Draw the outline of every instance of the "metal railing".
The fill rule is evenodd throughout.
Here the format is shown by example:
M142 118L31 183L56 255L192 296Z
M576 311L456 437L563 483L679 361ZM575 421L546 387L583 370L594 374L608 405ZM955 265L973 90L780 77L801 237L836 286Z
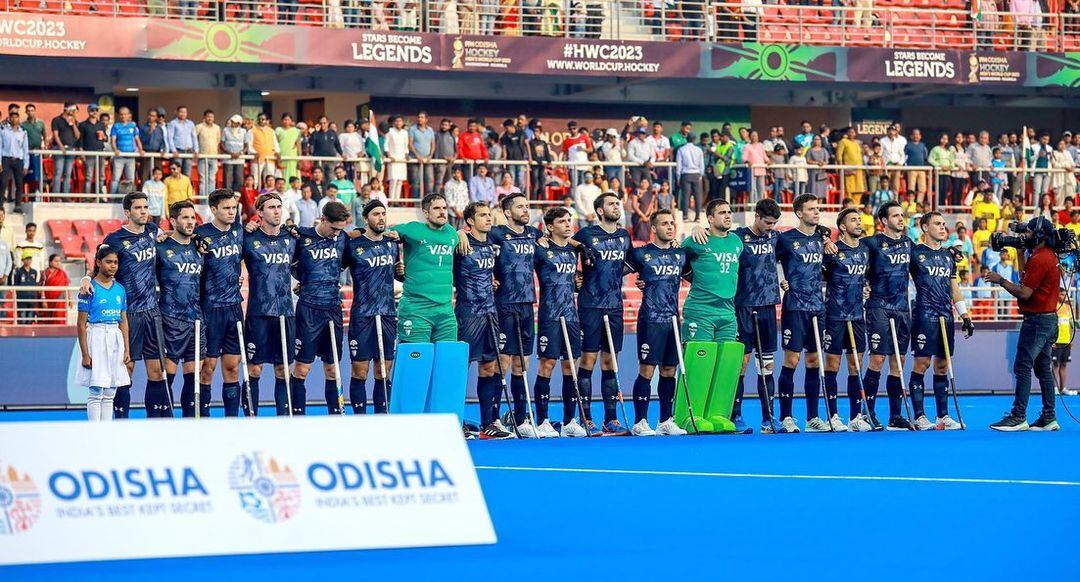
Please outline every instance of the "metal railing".
M222 0L214 3L191 0L4 0L4 12L119 17L146 17L189 20L310 26L372 30L494 36L527 36L627 40L794 43L835 46L875 46L909 48L1054 51L1080 51L1080 14L1021 14L1008 11L976 12L966 9L964 0L891 0L881 5L839 6L766 5L729 2L650 0L413 0L402 2L387 0Z
M75 326L77 319L78 286L50 287L36 286L32 287L0 286L0 326L26 327L31 326ZM961 290L967 299L971 315L974 321L995 322L1017 321L1021 318L1015 299L999 287L973 286L962 286ZM632 276L626 279L622 290L625 321L627 331L635 331L637 314L641 301L641 291L634 285ZM343 285L341 289L343 317L346 324L349 320L349 312L353 300L352 285ZM680 301L685 299L690 284L684 282L680 291ZM246 303L247 291L246 286L242 291Z

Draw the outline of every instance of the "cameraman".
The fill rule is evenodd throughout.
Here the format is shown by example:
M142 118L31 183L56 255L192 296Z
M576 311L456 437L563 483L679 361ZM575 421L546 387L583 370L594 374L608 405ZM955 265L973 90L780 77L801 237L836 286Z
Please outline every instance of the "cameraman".
M987 281L1000 285L1018 300L1019 309L1023 315L1013 367L1015 378L1015 399L1010 413L989 427L997 431L1059 430L1054 411L1055 394L1051 355L1051 349L1057 337L1057 312L1060 275L1058 258L1053 248L1057 234L1049 220L1043 216L1030 219L1019 239L1029 251L1026 262L1020 265L1022 273L1020 284L1015 284L992 272L985 277ZM1026 411L1031 389L1031 375L1033 367L1040 383L1043 406L1039 419L1029 425L1026 419Z

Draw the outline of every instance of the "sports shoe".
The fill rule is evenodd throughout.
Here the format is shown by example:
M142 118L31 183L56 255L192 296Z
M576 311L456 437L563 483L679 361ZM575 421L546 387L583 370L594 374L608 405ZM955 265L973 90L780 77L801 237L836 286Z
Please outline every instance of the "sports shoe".
M500 427L501 423L497 422L493 422L486 427L480 432L479 437L480 440L504 440L514 438L513 434Z
M897 416L889 419L888 423L885 430L890 431L905 431L912 430L912 425L905 417Z
M679 427L675 422L673 418L670 418L660 423L659 423L655 431L656 435L678 436L682 436L688 434L687 431Z
M781 434L788 434L799 433L800 431L796 421L790 416L784 418L781 423L779 430L777 432Z
M1079 393L1074 389L1064 388L1061 389L1056 389L1056 394L1063 396L1075 396Z
M874 430L874 426L860 413L850 420L849 425L849 429L853 432L871 432Z
M813 433L830 432L830 425L818 417L813 418L808 420L805 425L805 431L808 433Z
M510 434L510 438L518 438L517 434L512 430L511 430L500 420L495 420L493 424L499 429Z
M1026 420L1008 413L1000 420L990 425L990 428L997 431L1012 432L1027 431L1030 427Z
M536 427L536 432L539 438L560 438L560 433L554 429L549 420L545 419L541 424Z
M588 437L589 433L577 421L577 419L572 419L568 422L563 424L560 436L565 438L572 437Z
M732 419L735 427L735 434L752 434L753 432L752 428L748 425L745 422L741 416L737 416Z
M868 419L866 419L871 426L873 432L877 432L884 431L885 427L877 418L872 412Z
M633 426L631 431L634 436L653 436L657 434L650 426L647 419L642 419Z
M602 432L603 436L627 436L631 433L627 429L620 424L618 420L610 420L603 423L603 428Z
M1041 414L1040 417L1033 423L1029 424L1029 430L1038 432L1049 431L1060 431L1060 426L1055 418L1049 418Z
M467 427L463 426L462 428L465 441L473 440L477 440L477 435L471 432Z
M942 417L936 419L936 430L960 430L965 427L959 422L953 419L948 414Z
M833 414L829 421L831 427L834 432L848 432L848 427L842 421L838 414Z
M920 431L936 430L935 425L928 420L925 415L919 415L915 420L914 424L915 430Z
M525 419L521 424L517 426L517 431L521 438L538 438L538 435L535 427L534 427L529 419Z
M589 437L603 436L603 431L591 420L586 420L584 425L584 429Z
M778 431L774 421L770 420L768 421L763 421L761 424L759 429L761 434L774 434Z

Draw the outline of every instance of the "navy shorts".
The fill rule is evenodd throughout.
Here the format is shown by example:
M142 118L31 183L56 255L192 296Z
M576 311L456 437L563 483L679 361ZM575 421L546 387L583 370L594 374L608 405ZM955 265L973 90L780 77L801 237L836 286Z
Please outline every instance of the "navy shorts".
M602 352L609 353L609 347L604 326L604 315L608 316L615 353L621 352L623 345L623 312L621 307L612 309L586 308L579 308L579 314L580 326L583 332L582 343L582 351L592 353Z
M240 346L237 326L237 322L243 321L243 313L240 303L232 306L203 308L202 327L206 341L202 356L208 358L218 358L223 354L240 355Z
M539 358L554 359L569 359L570 356L566 353L560 321L539 321L537 328L537 352ZM581 327L578 321L566 320L567 331L574 359L581 356Z
M507 355L517 355L528 356L532 354L532 348L535 335L535 312L532 304L518 303L498 305L498 325L500 348L500 353ZM519 343L518 333L520 333L520 350Z
M817 313L806 311L782 311L781 319L782 337L782 346L785 351L800 352L815 352L817 348L817 341L814 334L813 319L816 315L818 321L819 333L824 325L823 313Z
M162 316L162 328L164 336L165 350L165 356L173 362L190 361L195 361L195 323L165 316ZM205 328L200 326L200 353L205 345L206 336Z
M495 360L498 354L495 338L492 333L492 318L494 314L475 315L458 313L456 317L458 325L458 340L469 344L469 362L490 362Z
M250 364L262 365L268 363L276 365L283 365L283 356L280 335L279 318L275 316L256 316L248 315L244 330L246 345L247 359ZM295 318L291 316L285 317L286 345L292 347L295 337Z
M851 339L847 328L848 320L827 320L822 331L822 341L823 351L828 354L838 355L852 351ZM855 340L855 351L860 354L866 351L866 326L863 320L850 321Z
M914 357L929 357L933 356L942 358L946 356L945 348L942 339L941 324L937 318L932 319L912 318L912 348ZM956 353L954 320L950 317L945 318L946 337L952 356Z
M159 350L156 327L157 321L160 316L159 312L156 308L150 310L138 312L128 312L130 356L133 361L158 359L161 354Z
M351 317L348 331L350 359L354 362L360 362L379 361L379 356L376 320L374 316ZM382 315L381 319L384 356L385 360L393 360L395 356L395 347L397 339L397 317Z
M340 307L326 309L298 303L296 307L295 328L296 337L295 342L295 361L310 365L318 356L324 364L333 364L335 349L340 360L343 335L342 312ZM337 346L331 338L330 327L331 321L334 327L334 336Z
M1054 344L1051 353L1052 363L1062 365L1071 362L1071 344Z
M667 321L661 322L652 322L639 320L637 326L638 358L641 364L668 366L678 366L678 357L676 341L672 323Z
M756 332L760 329L761 337L761 348L764 354L774 354L777 348L777 323L774 305L757 307L736 307L736 315L738 331L738 341L744 344L744 351L748 354L757 349ZM756 311L757 324L755 329L754 312Z
M878 355L894 355L890 326L890 318L895 322L897 342L904 355L910 341L911 317L907 311L889 310L881 308L871 308L866 310L866 319L867 331L869 339L870 353Z

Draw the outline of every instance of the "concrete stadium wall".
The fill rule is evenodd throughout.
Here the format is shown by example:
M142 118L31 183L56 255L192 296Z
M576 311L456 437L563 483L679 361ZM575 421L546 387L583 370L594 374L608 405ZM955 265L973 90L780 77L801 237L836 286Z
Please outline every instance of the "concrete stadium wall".
M0 338L0 407L42 405L59 406L85 404L86 389L75 386L74 375L79 362L77 344L75 337L53 337L49 338ZM1018 333L1016 329L1003 330L981 330L970 340L958 339L956 359L954 363L958 388L964 391L1011 393L1013 381L1011 369ZM636 350L636 336L628 333L620 359L620 381L625 393L629 393L637 373ZM314 366L307 381L310 400L319 400L324 379L321 367ZM133 402L141 402L145 377L140 365L135 372ZM752 363L747 378L748 394L754 393L756 377ZM264 400L272 394L272 381L266 379L261 387ZM220 401L220 375L215 379L213 391L215 401ZM561 380L554 380L552 387L553 397L561 396ZM796 392L802 392L802 368L796 375ZM474 380L470 380L469 397L475 397ZM846 382L842 371L839 384L843 393ZM348 370L348 360L342 362L342 370ZM594 392L598 395L598 380L594 380ZM179 390L180 382L175 382L175 390ZM342 355L347 359L348 353L346 349ZM534 377L530 374L530 387ZM535 362L529 368L535 370ZM266 378L272 377L267 370Z

